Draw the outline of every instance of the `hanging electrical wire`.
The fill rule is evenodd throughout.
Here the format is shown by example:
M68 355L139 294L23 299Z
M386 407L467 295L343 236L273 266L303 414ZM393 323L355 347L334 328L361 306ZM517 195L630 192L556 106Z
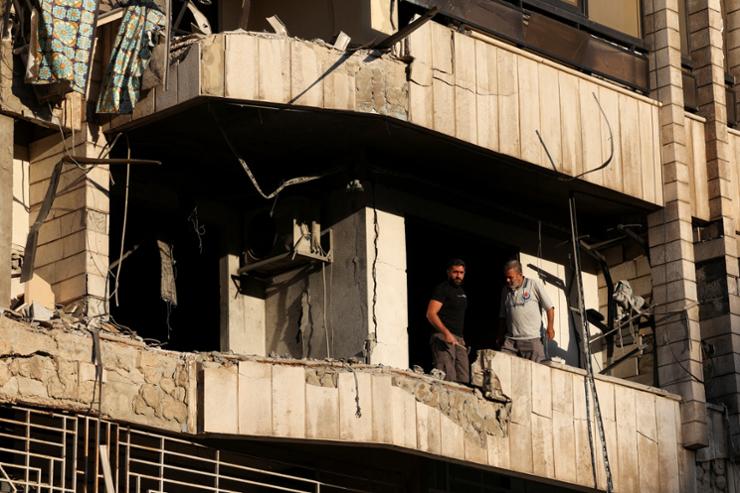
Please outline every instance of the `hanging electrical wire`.
M269 194L264 192L252 171L244 159L239 154L234 147L220 123L210 105L209 110L225 142L234 156L238 161L249 178L253 186L260 196L267 200L273 199L286 188L315 181L329 175L337 172L339 170L332 170L322 174L307 176L297 177L285 180L273 191Z
M198 244L199 254L203 254L203 237L205 236L206 230L205 226L199 223L198 207L196 205L193 210L190 214L187 219L191 224L193 228L198 240Z
M608 158L599 166L593 169L588 170L571 177L559 177L558 181L570 182L592 173L596 172L605 168L610 164L614 156L614 143L612 127L606 114L601 105L599 100L593 92L592 95L598 107L600 113L606 123L609 134L609 138L610 152ZM534 130L554 171L560 173L559 169L551 155L539 131L540 130Z
M125 240L127 227L129 199L130 177L130 172L131 166L130 163L126 165L126 176L124 188L124 205L122 222L120 248L119 249L119 260L116 268L116 272L114 280L114 289L112 294L117 308L119 305L119 291L121 271L124 259L124 254ZM131 148L128 136L126 134L127 154L127 159L131 160Z

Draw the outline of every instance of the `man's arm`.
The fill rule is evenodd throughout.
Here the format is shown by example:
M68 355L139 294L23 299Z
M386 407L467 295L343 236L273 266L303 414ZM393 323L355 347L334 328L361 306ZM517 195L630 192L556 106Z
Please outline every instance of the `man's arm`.
M442 334L445 341L449 344L454 345L458 344L456 339L449 329L444 324L440 319L438 314L443 305L443 303L437 300L433 299L429 302L426 314L427 319L436 330Z
M554 340L555 335L554 326L555 311L554 307L550 307L546 312L547 320L547 327L546 332L549 340Z
M541 308L546 311L547 323L546 333L549 340L553 340L555 336L554 327L555 310L553 304L540 281L536 280L535 283Z

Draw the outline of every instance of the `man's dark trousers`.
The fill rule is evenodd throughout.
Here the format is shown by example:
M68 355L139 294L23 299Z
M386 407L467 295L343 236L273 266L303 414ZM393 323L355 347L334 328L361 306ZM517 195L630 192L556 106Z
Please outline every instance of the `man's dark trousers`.
M468 384L470 379L470 371L468 353L467 348L462 337L455 336L458 343L454 345L446 342L443 335L439 333L434 333L430 342L432 347L433 367L446 372L445 380Z

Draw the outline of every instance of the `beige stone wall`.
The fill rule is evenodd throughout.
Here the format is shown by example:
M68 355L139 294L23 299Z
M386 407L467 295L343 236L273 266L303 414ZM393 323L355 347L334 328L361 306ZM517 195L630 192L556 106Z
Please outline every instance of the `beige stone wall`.
M109 202L108 198L109 174L107 166L95 166L90 169L84 169L71 163L64 165L52 209L39 231L39 238L36 252L35 271L39 276L52 285L58 304L67 304L82 300L88 314L93 315L107 313L107 280L109 260L108 222ZM57 134L32 142L29 148L30 172L30 221L34 222L46 194L54 166L67 154L82 156L97 157L101 149L86 132L76 133L74 145L70 137L63 142Z
M729 134L731 154L730 165L731 182L730 183L729 193L731 196L734 204L739 204L738 207L740 207L740 131L735 130L731 130L727 133ZM740 212L737 212L734 218L736 231L740 233Z
M729 35L723 38L724 22L721 0L695 0L687 4L691 54L697 83L697 97L698 113L706 120L704 127L708 213L712 225L700 235L694 249L701 319L702 341L709 350L704 359L706 390L708 401L726 404L732 428L733 443L740 437L740 411L736 405L740 386L737 377L739 366L736 360L740 349L735 339L740 327L740 294L737 289L740 276L740 264L738 260L738 238L736 234L740 204L736 200L737 186L734 180L737 165L733 136L728 129L725 72L736 71L737 18L731 12L737 9L731 2L726 7ZM734 454L740 451L735 444ZM731 56L725 60L725 52ZM726 39L728 46L723 45Z
M682 395L683 437L687 446L699 448L707 444L706 412L701 347L701 335L695 267L694 262L689 164L686 140L687 136L681 67L681 44L678 0L644 4L645 41L653 48L649 55L651 93L662 105L659 111L664 208L648 216L648 220L655 314L662 322L656 327L658 371L671 378L661 379L661 386ZM665 317L670 312L683 312L680 320L675 317Z
M22 253L25 247L29 228L30 196L29 173L29 164L28 148L20 146L15 146L14 153L12 179L13 184L12 201L12 239L11 237L12 249L15 252ZM23 288L17 277L11 280L11 298L16 297L23 292Z
M581 328L573 326L570 305L566 291L552 284L543 281L547 293L555 306L555 340L548 345L548 356L552 358L560 358L560 361L575 367L579 366L581 349L577 342L579 338L575 333ZM570 267L566 268L565 264L552 259L541 259L528 253L520 252L520 258L525 276L536 279L541 279L536 268L558 278L564 284L570 280ZM582 276L584 288L584 301L587 309L598 308L599 304L597 285L597 274L583 271ZM547 320L544 316L543 322Z
M588 76L478 33L466 35L432 21L408 37L408 52L414 58L409 71L409 120L414 123L503 154L550 169L550 164L535 132L539 130L560 172L573 176L598 166L609 156L608 130L593 96L597 96L610 122L614 140L614 158L607 169L584 176L583 180L653 203L662 204L658 103L605 81Z
M158 87L139 103L133 115L117 117L112 124L115 128L200 96L212 96L379 114L400 119L548 169L550 165L534 131L540 130L561 173L572 176L600 165L609 156L608 131L592 94L596 95L609 119L615 140L613 164L604 170L584 176L584 180L654 204L662 204L658 105L655 101L596 78L590 77L490 38L460 33L432 21L410 35L405 49L414 60L410 65L390 54L378 58L362 50L351 55L324 45L276 35L232 32L211 36L192 48L187 57L170 71L172 78L168 92Z
M93 339L89 332L59 329L36 328L0 317L0 402L20 403L54 409L81 412L97 412L99 401L96 389L96 367L93 361ZM127 338L110 336L103 333L101 337L101 353L103 366L102 417L178 432L195 432L195 365L193 356L150 348L143 344Z
M351 365L311 360L250 359L170 352L144 346L133 339L102 333L100 350L103 364L102 417L176 432L236 437L253 436L383 445L402 448L445 459L460 460L511 473L585 487L593 487L582 371L554 364L546 366L492 351L483 353L474 368L474 380L483 392L413 372L368 365ZM686 465L693 463L693 455L681 448L680 416L677 397L659 390L598 376L597 387L606 430L607 446L617 492L685 491ZM52 409L95 413L98 407L92 337L87 331L41 328L0 318L0 402L40 406ZM596 463L600 489L606 484L600 461Z
M368 326L375 339L375 344L369 361L374 364L381 364L398 368L409 368L408 341L408 306L406 264L406 234L404 217L383 211L365 207L364 213L366 233L365 257L367 264L367 288ZM376 242L375 235L374 218L377 214L378 232ZM375 246L377 242L377 261L375 257ZM374 291L378 299L373 303ZM375 264L375 272L373 275L373 264ZM372 313L374 304L376 314Z
M170 69L169 89L157 87L138 103L133 114L118 116L111 123L111 128L119 128L139 119L201 96L212 96L381 114L408 120L408 102L405 63L390 55L378 57L364 50L349 54L326 45L265 33L232 32L214 35L191 47L186 57Z
M201 375L202 407L200 431L207 434L305 439L347 443L358 442L398 447L441 458L462 460L512 473L586 487L593 487L591 457L589 453L583 371L561 366L548 366L490 351L474 369L478 382L492 392L492 400L469 388L406 371L362 365L349 366L321 362L261 360L243 361L228 366L205 362ZM683 481L687 456L681 445L679 403L677 397L651 388L599 376L597 387L604 419L609 456L616 492L693 491ZM597 473L600 488L605 488L605 478L599 458ZM491 370L489 384L485 385L487 368Z

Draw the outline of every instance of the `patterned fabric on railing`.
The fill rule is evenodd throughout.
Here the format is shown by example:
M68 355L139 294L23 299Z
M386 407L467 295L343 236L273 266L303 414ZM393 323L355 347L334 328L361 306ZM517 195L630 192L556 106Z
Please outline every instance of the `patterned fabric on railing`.
M154 48L160 40L166 25L166 16L155 2L144 0L135 0L128 4L117 35L113 52L106 73L102 90L97 105L97 113L115 113L122 114L131 113L140 96L142 77L151 60Z
M26 75L27 82L37 84L47 84L64 81L69 83L71 89L84 94L87 88L98 4L98 0L40 0L40 19L35 11L32 20L31 46Z

